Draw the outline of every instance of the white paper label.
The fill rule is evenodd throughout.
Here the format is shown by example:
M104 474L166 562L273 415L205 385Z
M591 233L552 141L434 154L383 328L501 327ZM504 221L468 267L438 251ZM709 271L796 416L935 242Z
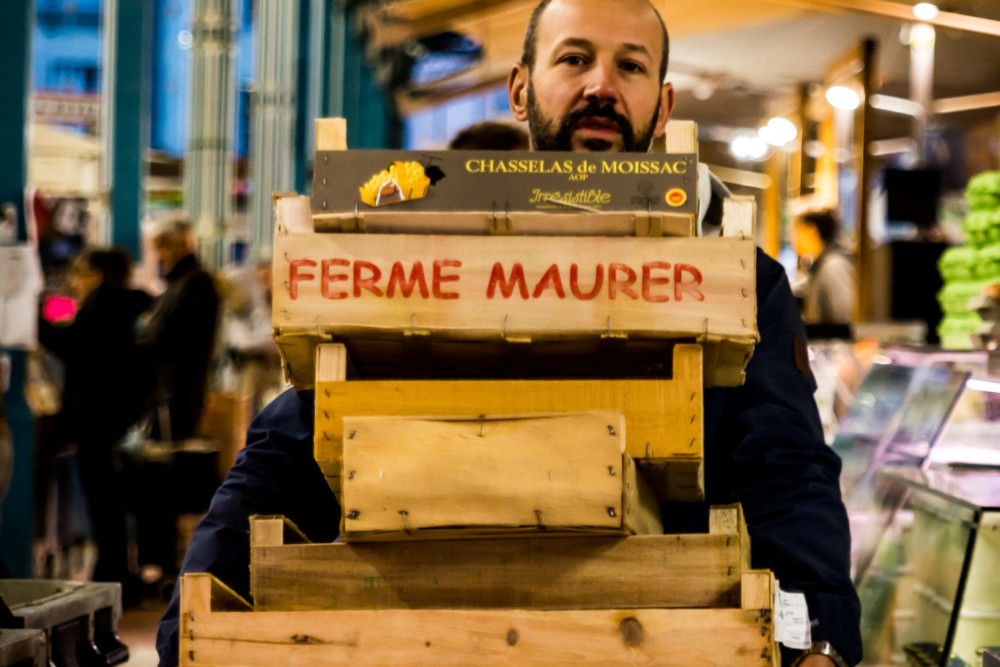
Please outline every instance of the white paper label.
M812 645L809 614L805 596L801 593L786 592L781 589L779 584L776 580L774 606L775 612L774 625L775 639L787 647L802 650L807 649Z

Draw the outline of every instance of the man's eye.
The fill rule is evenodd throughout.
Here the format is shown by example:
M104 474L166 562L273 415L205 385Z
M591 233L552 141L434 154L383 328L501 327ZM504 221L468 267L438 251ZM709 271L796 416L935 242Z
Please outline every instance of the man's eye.
M638 63L626 61L621 64L622 69L630 73L641 73L645 71L644 67Z
M573 66L578 66L584 64L585 61L583 57L578 55L568 55L562 58L561 62Z

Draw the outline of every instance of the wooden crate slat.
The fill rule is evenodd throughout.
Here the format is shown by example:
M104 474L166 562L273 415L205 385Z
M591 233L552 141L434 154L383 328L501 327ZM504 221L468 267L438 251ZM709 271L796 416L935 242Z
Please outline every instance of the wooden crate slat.
M591 609L613 607L643 608L730 607L740 606L739 543L733 536L696 534L607 538L590 536L368 543L298 544L253 547L251 579L255 593L254 604L257 611L320 609L463 608Z
M695 235L695 223L693 214L635 211L579 213L466 211L381 211L318 213L311 216L312 225L307 230L297 227L289 231L314 231L318 233L349 233L459 235L584 236L690 237Z
M560 611L490 610L417 610L273 612L183 612L180 639L180 665L442 665L637 665L728 667L770 667L776 664L771 615L757 610L727 609L612 609Z

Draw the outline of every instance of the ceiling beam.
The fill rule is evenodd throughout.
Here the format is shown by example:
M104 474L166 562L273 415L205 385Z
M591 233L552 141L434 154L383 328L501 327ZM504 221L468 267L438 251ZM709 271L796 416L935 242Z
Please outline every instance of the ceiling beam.
M1000 107L1000 92L984 93L958 97L946 98L936 100L933 104L933 113L940 114L952 113L982 109Z
M435 11L422 15L416 10L411 15L398 5L412 5L416 3L393 3L374 13L370 27L374 30L376 44L382 48L392 47L447 30L456 22L464 23L485 21L491 18L512 12L534 7L536 0L468 0L454 4L446 9Z
M913 16L913 5L885 0L768 0L776 3L818 10L831 11L838 10L884 17L909 22L919 21ZM1000 36L1000 21L972 16L953 12L940 11L934 19L922 22L943 28L954 29L993 36Z

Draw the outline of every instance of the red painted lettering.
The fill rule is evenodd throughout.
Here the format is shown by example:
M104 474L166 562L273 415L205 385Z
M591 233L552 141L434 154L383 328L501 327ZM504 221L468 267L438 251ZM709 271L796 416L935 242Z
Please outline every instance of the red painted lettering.
M559 270L557 264L552 264L539 281L534 290L532 296L537 299L547 289L554 289L560 299L565 299L565 292L563 287Z
M609 266L609 299L615 300L619 291L632 299L639 300L639 295L631 286L635 284L637 277L636 272L631 268L624 264L618 263L611 263ZM625 279L618 279L618 272L624 272Z
M520 294L523 299L529 299L529 294L525 279L523 267L521 263L514 263L509 280L505 278L504 270L501 263L497 262L493 266L486 293L487 299L493 299L495 294L496 289L498 286L504 299L509 299L513 293L515 286L519 289Z
M604 277L604 269L603 265L597 265L595 271L594 285L590 292L585 293L581 291L579 287L578 274L579 272L577 264L571 264L570 269L570 289L574 297L581 300L592 300L599 294L603 285Z
M333 291L331 288L331 283L341 281L346 281L349 276L345 273L334 274L330 272L332 267L346 267L350 266L350 261L341 259L324 259L322 262L321 293L324 298L331 299L343 299L348 297L348 293L344 291Z
M674 297L676 301L680 301L683 294L687 294L691 296L699 302L705 299L704 294L696 288L702 283L702 273L695 267L688 264L676 264L674 268ZM691 275L691 280L684 282L683 275L686 272Z
M455 275L444 275L441 271L445 268L457 268L462 266L461 262L456 260L435 260L433 265L432 280L432 290L435 298L444 300L459 299L459 294L455 292L443 292L441 288L441 284L447 282L457 282L461 276Z
M652 287L656 285L664 285L669 284L670 280L668 277L652 277L652 270L670 270L671 264L667 262L658 262L647 262L643 264L642 275L642 296L645 301L654 303L663 302L668 302L669 298L667 294L652 294Z
M425 299L429 298L429 293L423 266L421 262L416 262L413 267L410 274L409 280L406 279L404 270L401 262L395 262L391 269L386 290L386 296L392 299L398 286L403 298L409 298L418 285L421 297Z
M315 276L310 273L300 273L300 267L315 267L317 262L307 259L296 259L289 262L289 278L288 287L289 295L291 300L296 300L298 295L298 282L305 280L314 280Z
M381 276L381 270L374 264L370 262L359 260L355 260L353 268L353 293L355 297L360 297L363 289L369 291L377 297L383 296L383 291L376 285ZM363 277L362 272L366 270L370 273L368 277Z

